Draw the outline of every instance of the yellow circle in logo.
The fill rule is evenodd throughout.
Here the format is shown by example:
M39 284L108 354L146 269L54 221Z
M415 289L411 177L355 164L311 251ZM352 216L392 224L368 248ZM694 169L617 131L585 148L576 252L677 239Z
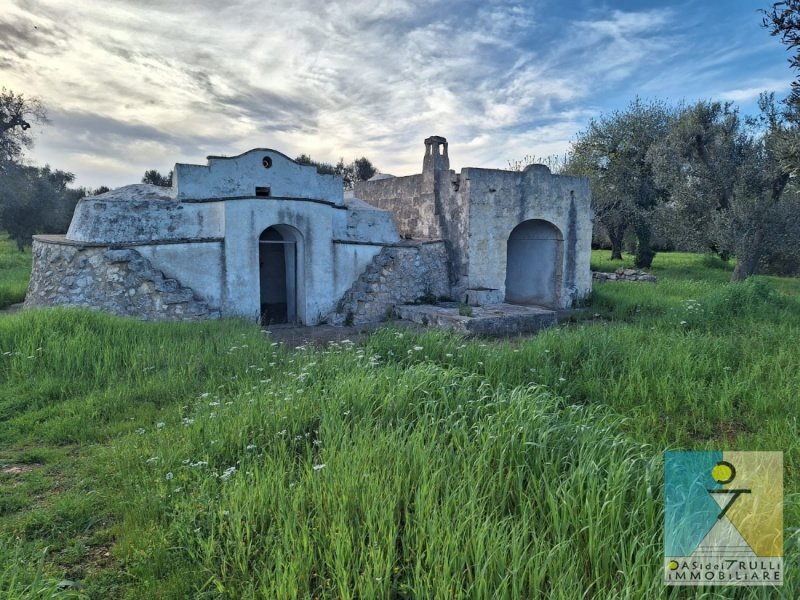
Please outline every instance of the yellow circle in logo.
M676 570L678 567L679 566L677 561L673 560L671 560L668 564L670 570Z
M725 461L719 461L713 468L711 473L714 480L718 483L723 484L731 482L735 477L735 470L732 464Z

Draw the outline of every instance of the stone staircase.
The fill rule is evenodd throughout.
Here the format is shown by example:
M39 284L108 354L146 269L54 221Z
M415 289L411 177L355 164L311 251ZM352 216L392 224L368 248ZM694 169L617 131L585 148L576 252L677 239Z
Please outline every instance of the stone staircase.
M409 242L402 244L383 247L339 301L336 308L328 317L328 323L335 325L355 325L383 321L394 314L395 305L412 302L427 298L447 295L449 291L445 246L443 242Z
M210 306L190 288L181 284L178 280L167 277L133 248L116 249L69 244L45 244L35 241L33 251L37 255L24 307L72 305L96 308L124 316L136 316L144 320L187 320L217 318L221 315L219 310ZM46 269L37 268L36 265L46 265Z

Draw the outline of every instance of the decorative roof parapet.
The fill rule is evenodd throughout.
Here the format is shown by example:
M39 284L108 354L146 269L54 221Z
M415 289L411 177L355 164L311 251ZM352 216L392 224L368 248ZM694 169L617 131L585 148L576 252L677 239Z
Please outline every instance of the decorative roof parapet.
M272 197L323 200L338 205L343 205L343 185L341 177L333 175L322 175L317 172L316 167L298 164L282 153L272 149L257 148L234 157L209 156L207 165L175 164L173 184L178 201L209 198L218 199L252 197Z

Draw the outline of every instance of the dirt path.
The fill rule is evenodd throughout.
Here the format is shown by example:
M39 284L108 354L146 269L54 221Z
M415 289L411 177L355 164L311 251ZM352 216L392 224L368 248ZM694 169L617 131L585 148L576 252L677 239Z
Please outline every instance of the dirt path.
M269 331L273 340L284 344L290 349L298 346L311 344L318 346L323 346L332 341L339 341L347 339L353 342L358 342L377 329L383 327L391 327L418 330L420 326L409 321L398 320L389 322L351 326L343 326L339 327L328 325L320 325L311 327L305 326L276 325L263 328Z

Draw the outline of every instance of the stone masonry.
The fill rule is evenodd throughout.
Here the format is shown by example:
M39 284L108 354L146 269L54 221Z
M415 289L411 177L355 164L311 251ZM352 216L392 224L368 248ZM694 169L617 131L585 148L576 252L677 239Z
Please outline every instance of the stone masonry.
M638 281L656 283L658 278L646 272L633 269L618 268L614 273L600 272L593 272L592 276L595 281Z
M591 215L588 179L552 174L544 165L531 165L521 172L465 167L458 173L450 169L448 142L443 136L426 137L421 173L398 177L383 174L357 184L345 195L341 178L318 173L314 166L300 165L276 149L255 148L236 156L207 156L207 164L175 164L172 188L135 184L80 199L66 236L40 235L34 237L33 270L25 306L83 306L147 320L239 317L267 324L367 323L384 320L403 304L447 297L479 308L504 303L560 309L572 307L591 292Z
M446 261L446 250L443 242L423 243L408 243L384 247L346 293L328 319L331 324L360 324L385 320L393 312L396 305L433 298L446 297L450 291Z
M181 319L186 320L216 318L219 312L197 297L192 289L181 285L177 280L167 278L133 248L114 249L66 244L50 244L35 240L33 244L33 270L24 307L68 305L91 307L124 316L133 316L148 320Z

